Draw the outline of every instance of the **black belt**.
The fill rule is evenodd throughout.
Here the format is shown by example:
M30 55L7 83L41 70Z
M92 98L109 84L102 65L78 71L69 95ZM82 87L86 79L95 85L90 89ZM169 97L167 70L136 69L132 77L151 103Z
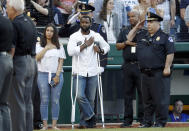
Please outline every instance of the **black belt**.
M129 64L138 64L138 61L127 61L124 63Z
M151 77L152 75L153 77L155 73L161 71L163 71L163 68L142 68L140 69L141 73L143 73Z
M2 51L1 53L0 51L0 56L9 56L11 55L7 52L6 51Z

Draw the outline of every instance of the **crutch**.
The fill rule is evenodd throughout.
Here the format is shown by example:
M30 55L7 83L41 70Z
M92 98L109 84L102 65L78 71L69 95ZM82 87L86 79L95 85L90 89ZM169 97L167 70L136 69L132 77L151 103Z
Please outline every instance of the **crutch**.
M102 122L102 127L105 128L104 118L104 114L103 101L103 95L102 84L101 73L99 70L98 77L98 89L100 101L101 112ZM98 52L97 55L98 67L100 70L100 58Z
M74 129L75 115L76 100L78 92L78 82L79 68L79 55L77 58L77 64L78 70L76 78L76 88L75 97L74 99L73 92L73 74L74 76L73 72L73 68L72 67L71 81L71 98L72 108L71 117L72 129Z

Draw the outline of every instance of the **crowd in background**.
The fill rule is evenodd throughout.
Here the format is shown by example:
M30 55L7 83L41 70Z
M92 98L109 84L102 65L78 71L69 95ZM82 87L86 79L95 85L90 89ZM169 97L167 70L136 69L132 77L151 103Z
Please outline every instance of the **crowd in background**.
M112 31L108 30L108 25L109 19L106 19L106 17L109 18L110 11L114 17L112 24L113 26L114 31L113 40L108 41L111 43L115 43L115 39L118 35L120 30L123 26L130 25L128 16L127 14L133 9L134 9L138 10L141 14L141 19L145 19L145 13L150 7L154 7L158 9L160 11L161 15L164 19L165 20L161 23L161 27L166 33L170 33L173 37L176 33L188 32L187 24L189 20L187 18L189 13L187 8L189 4L188 0L154 0L152 4L150 0L112 0L112 7L107 7L107 0L106 0L103 5L103 0L89 0L88 3L94 6L95 10L93 16L96 23L102 24L105 26L107 34L111 36L111 32ZM69 19L77 12L78 0L53 0L52 3L50 1L46 0L36 0L38 1L34 1L40 5L41 5L46 12L41 9L43 8L38 7L36 3L35 5L33 0L29 5L28 9L31 10L31 17L35 17L37 25L42 26L49 22L53 22L57 25L59 25L64 26L68 20ZM87 0L82 0L78 2L84 2ZM109 8L107 13L106 8ZM101 22L105 21L105 23Z
M78 13L78 5L83 2L87 2L95 7L95 11L94 12L93 17L96 23L103 24L105 27L109 38L112 38L112 40L108 40L109 43L115 43L115 40L117 37L120 29L125 26L130 25L128 16L127 14L133 9L137 9L140 13L141 19L145 19L145 12L152 7L159 11L159 12L164 19L162 23L161 22L161 27L165 33L169 33L174 36L178 33L188 33L189 19L188 17L189 13L189 6L188 8L189 2L186 0L152 0L154 1L148 0L112 0L111 6L107 7L107 2L109 1L104 2L103 0L50 0L26 0L26 11L29 16L35 21L37 26L44 26L52 22L58 26L64 26L68 21L73 16ZM113 28L114 34L111 33L112 30L109 30L108 23L114 25ZM2 0L2 7L6 8L5 6L6 0ZM112 22L110 21L111 15L115 17ZM109 11L104 11L108 8ZM7 13L4 11L4 16ZM110 16L110 12L112 13Z
M176 40L180 38L176 34L183 33L189 33L189 0L25 0L26 9L25 10L25 14L31 18L34 22L37 27L46 27L41 37L41 43L38 42L36 46L36 57L38 65L38 85L40 93L41 99L41 116L43 120L44 128L46 130L48 126L47 124L48 116L48 108L49 98L52 102L52 119L54 120L52 124L55 130L57 129L56 124L58 119L59 113L59 100L61 91L63 84L63 76L62 71L63 60L66 58L63 46L59 43L58 38L58 32L53 24L48 23L53 23L60 28L59 36L68 37L71 32L66 30L62 30L63 31L68 31L62 33L61 29L66 29L79 21L80 13L82 7L79 7L81 3L88 4L95 7L95 11L89 16L93 18L93 22L98 24L97 32L106 33L107 36L103 38L110 44L116 44L121 29L126 26L130 25L129 20L129 14L132 10L139 11L140 21L145 20L147 11L155 12L164 19L161 23L161 28L164 32L173 36ZM3 15L7 17L6 6L6 0L1 0L1 8ZM56 86L60 88L48 88L51 90L46 90L44 86L49 86L49 83L51 87ZM51 83L52 79L54 83ZM144 25L146 26L146 22Z

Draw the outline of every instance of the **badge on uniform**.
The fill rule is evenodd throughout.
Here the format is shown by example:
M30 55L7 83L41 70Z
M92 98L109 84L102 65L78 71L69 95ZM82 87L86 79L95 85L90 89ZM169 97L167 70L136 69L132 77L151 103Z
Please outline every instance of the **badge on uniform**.
M136 47L131 47L131 53L136 53Z
M168 38L169 42L174 42L173 38L171 37Z
M156 41L160 41L160 37L159 35L156 39Z

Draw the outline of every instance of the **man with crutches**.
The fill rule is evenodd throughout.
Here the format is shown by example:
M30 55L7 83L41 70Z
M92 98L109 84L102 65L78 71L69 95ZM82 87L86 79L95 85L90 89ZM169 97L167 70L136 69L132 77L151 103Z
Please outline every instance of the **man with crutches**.
M96 90L98 83L98 68L97 53L106 54L110 49L110 47L106 41L100 35L100 34L95 32L91 30L90 29L92 21L90 17L88 16L82 16L80 20L80 30L70 36L70 37L67 48L68 52L69 55L72 56L72 62L73 84L73 93L76 97L76 99L78 103L80 111L80 128L94 128L95 126L94 100L96 94ZM100 48L95 45L94 43L99 43Z

